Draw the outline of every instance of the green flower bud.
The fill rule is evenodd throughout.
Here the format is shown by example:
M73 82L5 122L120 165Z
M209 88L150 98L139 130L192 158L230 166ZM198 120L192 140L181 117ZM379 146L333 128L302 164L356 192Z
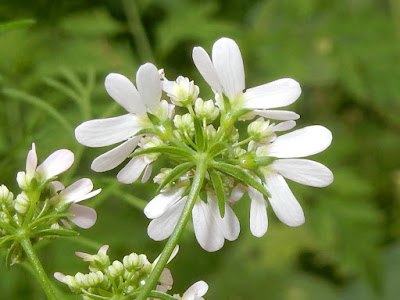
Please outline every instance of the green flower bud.
M270 126L270 124L269 120L265 122L263 118L258 118L257 120L249 124L247 131L250 136L253 136L254 141L259 142L263 142L267 140L269 138L274 135L273 126Z
M17 177L16 179L19 187L23 190L27 190L29 188L32 177L31 179L26 173L22 171L17 173Z
M198 98L195 103L195 111L197 116L201 119L206 119L207 123L211 123L212 122L217 118L219 114L219 110L214 104L213 100L209 100L204 102L201 98Z
M25 193L26 192L23 192L18 195L17 196L15 200L14 207L17 212L21 214L25 214L27 211L29 207L30 203L30 201L28 197Z
M187 114L183 115L175 115L174 119L173 120L175 126L178 130L178 131L182 133L186 133L189 137L193 136L195 132L194 123L194 121L191 115L190 114Z
M238 141L239 139L239 134L238 129L233 126L231 126L227 132L228 141L232 143L234 143Z
M199 92L199 88L195 85L193 81L188 81L190 80L186 77L179 76L173 86L172 90L168 95L171 99L172 102L176 105L184 107L185 106L190 105L197 99Z
M119 261L116 260L108 267L108 271L111 277L115 278L122 275L124 272L124 265Z
M207 137L209 141L215 138L217 132L213 125L212 126L211 124L206 127L206 131Z
M14 197L13 193L9 191L7 187L5 185L1 185L0 188L0 204L6 204L4 205L9 206L12 204L13 198Z
M169 174L172 170L171 168L162 168L160 171L160 173L156 175L153 179L154 183L161 184L164 180Z
M0 211L0 220L1 222L9 224L10 222L10 220L6 213L5 213L2 211Z
M99 285L102 284L105 277L103 273L101 271L97 271L95 272L94 272L84 275L84 279L83 281L85 286L88 287L94 287Z
M145 265L150 264L148 260L147 261L147 256L144 254L137 255L136 253L131 253L131 254L124 257L123 260L123 264L125 268L129 271L134 271L141 270Z

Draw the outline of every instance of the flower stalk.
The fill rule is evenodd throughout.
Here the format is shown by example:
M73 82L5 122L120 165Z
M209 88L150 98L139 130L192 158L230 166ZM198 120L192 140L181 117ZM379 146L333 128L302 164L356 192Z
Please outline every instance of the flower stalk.
M37 256L30 240L28 236L24 236L20 239L20 243L25 252L28 259L33 268L33 272L37 279L40 283L46 295L49 300L57 300L56 294L50 281L41 263Z
M180 237L184 230L189 219L194 205L198 197L202 187L207 170L207 163L204 161L205 155L199 155L199 158L195 173L190 191L186 203L175 228L173 232L167 242L162 252L159 260L142 289L137 298L139 300L146 300L152 290L155 286L170 257L180 238Z

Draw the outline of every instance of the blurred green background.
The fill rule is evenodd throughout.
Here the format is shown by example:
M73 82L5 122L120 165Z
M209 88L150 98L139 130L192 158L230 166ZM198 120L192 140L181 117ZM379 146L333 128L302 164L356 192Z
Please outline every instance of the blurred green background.
M189 225L180 243L181 251L170 265L175 281L173 292L181 293L195 281L204 279L210 286L206 299L283 299L293 300L326 299L397 299L400 292L400 157L400 0L357 0L339 1L317 0L261 0L257 1L223 0L153 0L123 1L103 0L36 1L18 0L0 3L0 22L27 19L36 20L31 26L0 32L0 180L16 193L15 174L25 168L26 153L35 141L41 161L58 148L68 148L76 153L75 167L60 178L67 184L81 177L90 177L104 192L86 203L98 209L99 220L91 230L82 230L79 239L61 239L39 245L38 251L49 274L60 271L68 275L86 271L86 265L74 255L75 251L95 252L103 244L110 244L110 259L119 259L131 252L146 253L152 261L162 249L163 243L151 241L145 234L148 222L141 209L154 195L156 185L151 183L126 185L116 182L114 171L99 175L90 170L91 161L107 149L90 149L77 144L72 129L85 120L119 115L124 111L106 94L103 84L106 74L113 72L125 74L133 80L140 64L149 61L166 70L167 77L172 79L179 75L191 77L200 87L204 98L211 97L211 92L197 72L191 60L192 47L200 45L210 52L214 41L223 35L235 39L241 48L246 70L246 86L250 87L284 77L291 77L300 82L303 92L299 100L289 108L300 114L299 127L315 124L324 125L332 131L334 139L330 148L314 158L329 167L335 175L335 182L324 190L290 183L305 212L306 224L298 228L291 228L280 223L269 208L270 230L263 238L254 238L249 231L249 201L247 196L234 207L242 224L240 238L216 253L206 253L199 246ZM0 299L44 299L39 285L23 265L17 265L6 271L4 261L5 249L0 250ZM59 289L68 292L66 287L54 281ZM77 299L71 294L64 299Z

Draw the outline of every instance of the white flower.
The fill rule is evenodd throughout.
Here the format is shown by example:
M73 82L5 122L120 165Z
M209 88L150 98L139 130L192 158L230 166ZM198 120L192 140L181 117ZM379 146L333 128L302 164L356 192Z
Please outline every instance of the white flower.
M207 293L208 289L208 286L206 282L202 281L198 281L188 288L188 289L181 297L175 293L174 298L181 300L204 300L203 296Z
M119 146L101 155L94 160L91 166L94 171L98 172L102 172L110 170L118 166L129 156L139 143L141 136L134 136L137 132L152 125L146 114L148 112L155 114L159 114L161 118L168 117L173 113L173 107L164 101L160 101L162 91L160 79L158 71L156 67L150 63L146 63L140 67L137 73L136 78L137 90L129 79L122 75L113 73L109 74L105 80L105 87L109 95L118 103L128 111L128 114L112 118L91 120L83 123L76 128L75 133L76 138L81 144L91 147L101 147L111 145L122 142ZM135 157L120 171L118 179L123 182L127 182L131 181L126 177L136 175L134 169L143 164L143 161Z
M208 194L207 204L199 198L194 205L192 213L193 224L196 238L202 248L210 252L216 251L222 248L225 239L232 241L238 237L240 230L239 221L231 208L226 203L224 219L220 215L216 195ZM147 204L144 210L145 215L152 220L148 227L148 234L153 240L160 241L169 237L172 233L177 223L188 197L182 197L186 187L174 187L161 193Z
M232 105L239 109L244 108L253 110L253 113L270 119L283 120L294 120L299 118L299 115L290 111L268 110L272 108L284 107L291 104L297 100L301 93L300 86L297 81L289 78L279 79L272 82L248 89L244 93L245 87L245 77L242 57L237 44L232 39L226 38L221 38L214 43L212 51L212 61L207 53L202 47L194 47L193 52L193 59L197 68L207 83L209 84L216 94L224 93L229 99ZM223 104L219 103L220 107Z
M69 220L78 226L85 229L92 227L95 223L97 219L97 215L96 211L92 208L77 204L77 203L95 196L101 192L101 188L93 191L93 184L91 180L87 178L84 178L77 181L66 188L61 190L61 192L50 200L51 203L57 203L58 207L68 203L73 203L68 209L68 213L69 212L75 215L70 217L69 216ZM59 184L55 185L55 188L60 188Z
M265 186L271 195L268 199L277 217L284 223L293 227L302 225L305 220L303 210L290 189L284 178L306 185L317 187L324 187L332 183L333 179L333 174L328 168L317 162L299 158L316 154L324 150L331 144L332 136L331 132L323 126L316 125L306 127L278 137L271 144L263 146L257 149L257 155L266 155L278 158L271 164L261 169L265 177ZM260 192L250 187L249 186L248 192L251 199L250 218L250 229L254 236L261 237L266 233L268 226L267 211L266 213L267 204Z
M74 159L74 154L69 150L65 149L61 149L54 152L41 164L37 167L38 161L35 145L36 144L32 143L32 149L28 153L26 163L26 172L18 172L17 177L17 182L21 189L28 189L34 178L35 178L38 184L43 183L52 178L64 172L72 166Z

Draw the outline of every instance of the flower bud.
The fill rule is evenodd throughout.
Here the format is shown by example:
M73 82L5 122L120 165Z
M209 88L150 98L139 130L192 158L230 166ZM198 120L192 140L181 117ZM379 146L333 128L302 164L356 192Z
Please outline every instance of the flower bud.
M195 131L194 125L194 121L191 115L190 114L187 114L183 115L176 115L173 120L175 126L178 130L179 132L186 133L190 137L194 135Z
M12 192L11 193L5 185L1 185L0 188L0 204L5 204L6 206L10 206L11 202L12 204L13 198L14 196Z
M211 123L212 122L218 117L219 113L219 109L215 106L213 101L212 100L204 101L200 98L198 98L195 103L195 111L197 116L201 119L206 119L207 123Z
M257 120L249 124L247 131L250 136L253 136L254 141L259 142L264 142L269 138L274 135L274 133L273 126L270 126L270 124L269 120L265 122L263 118L258 118Z
M158 174L153 178L154 183L161 184L169 174L172 170L171 168L162 168Z
M215 138L217 132L213 125L212 126L211 124L206 127L206 131L207 137L209 141Z
M26 173L22 171L21 171L17 173L17 177L16 179L19 187L23 190L27 190L29 188L31 180L27 174L26 176Z
M138 255L135 253L131 253L131 254L124 257L123 260L123 264L125 268L129 271L132 271L141 270L145 265L150 264L148 260L147 261L147 256L143 254Z
M184 106L191 105L198 96L199 92L199 88L195 85L193 81L189 81L188 77L179 76L173 86L171 91L166 94L171 98L171 101L176 105L184 107Z
M115 278L122 275L124 271L124 267L122 263L119 261L116 260L108 267L108 271L111 277Z
M25 214L27 211L29 207L30 203L30 201L28 197L25 193L26 192L23 192L18 195L17 196L15 200L14 207L17 212L21 214Z
M103 273L101 271L98 271L94 272L84 275L84 280L85 286L90 287L94 287L99 285L102 284L105 277Z

